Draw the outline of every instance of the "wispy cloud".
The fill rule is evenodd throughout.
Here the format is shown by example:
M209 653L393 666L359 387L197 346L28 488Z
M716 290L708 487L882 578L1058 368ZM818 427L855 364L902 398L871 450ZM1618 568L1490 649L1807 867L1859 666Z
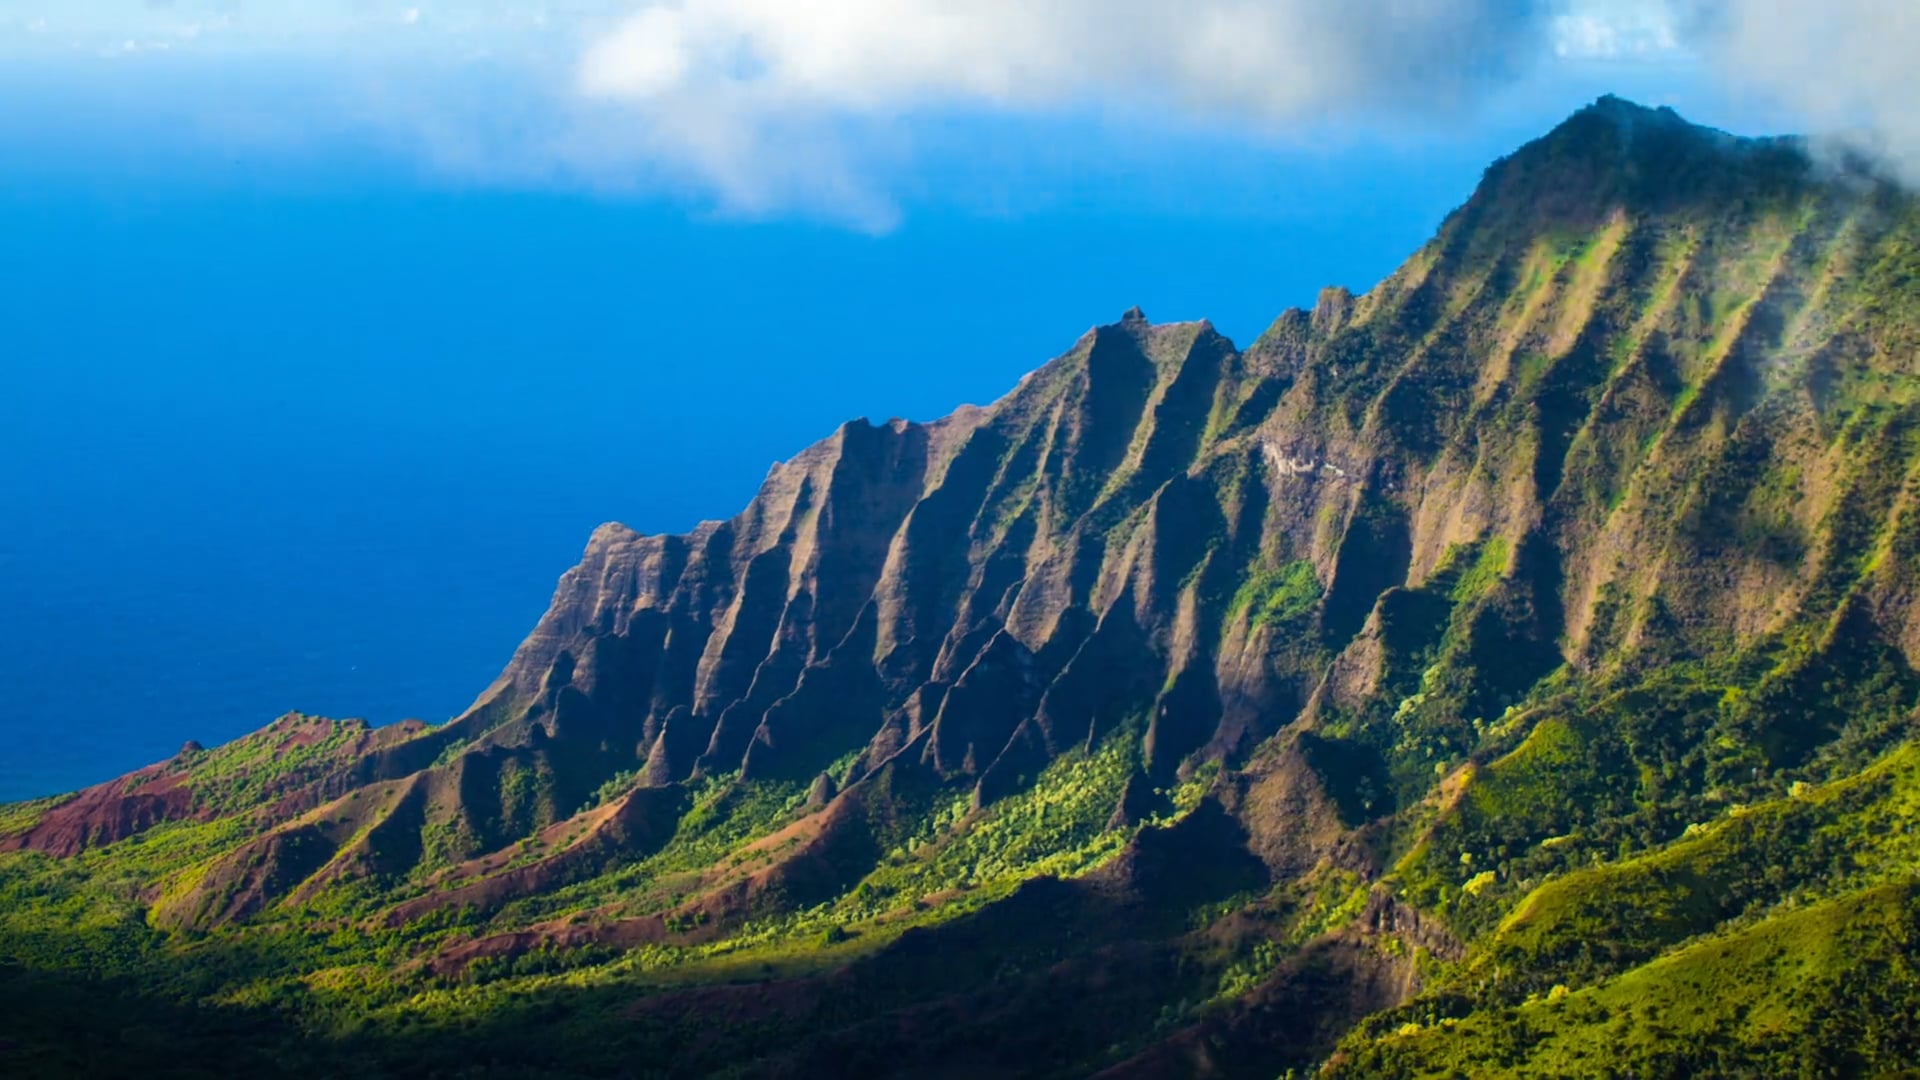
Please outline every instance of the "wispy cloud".
M1559 57L1592 60L1616 60L1672 57L1684 50L1680 40L1680 18L1669 4L1659 0L1613 0L1613 2L1585 5L1557 13L1553 20L1554 51Z
M1462 106L1538 59L1547 41L1549 5L1529 0L1357 0L1335 5L1316 0L1185 0L821 0L663 0L646 4L587 46L579 65L577 86L585 96L618 109L651 152L707 181L728 203L754 211L774 207L795 196L850 198L867 214L884 209L885 195L866 188L847 148L916 115L959 111L1159 117L1270 132L1295 122L1430 115Z
M1690 38L1698 43L1719 78L1727 84L1793 108L1813 126L1815 133L1878 156L1908 182L1920 184L1920 50L1920 4L1910 0L1821 0L1820 4L1787 0L1678 0L1676 9Z

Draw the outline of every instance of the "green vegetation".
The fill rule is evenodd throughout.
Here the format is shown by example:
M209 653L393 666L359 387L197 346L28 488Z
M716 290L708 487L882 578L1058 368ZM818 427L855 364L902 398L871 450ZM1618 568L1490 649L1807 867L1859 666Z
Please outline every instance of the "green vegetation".
M12 836L25 832L39 822L45 814L66 800L62 798L48 798L15 804L0 804L0 837Z
M1295 560L1275 569L1262 570L1249 577L1234 595L1227 609L1228 623L1236 622L1243 616L1247 616L1252 626L1284 626L1308 614L1321 600L1323 591L1312 562L1304 560Z
M1331 1074L1336 1077L1485 1077L1641 1075L1771 1078L1900 1074L1920 1053L1920 892L1911 884L1884 886L1793 910L1739 931L1693 943L1621 976L1579 991L1560 983L1505 1008L1472 1011L1463 1016L1404 1011L1370 1024Z
M367 735L368 727L360 722L339 722L291 713L257 734L214 749L183 755L175 767L185 772L198 805L214 813L230 813L253 808L265 798L304 777L313 777L351 751Z
M1470 602L1487 593L1504 577L1511 557L1510 546L1505 539L1496 537L1478 546L1471 566L1457 576L1448 594L1453 603L1458 604ZM1448 557L1437 572L1437 576L1445 576L1456 569L1455 564L1463 559L1465 549L1456 547L1449 550Z
M956 799L927 820L927 828L887 854L880 867L861 881L851 897L857 910L874 910L888 901L909 902L946 892L1001 887L1041 874L1069 878L1096 866L1119 851L1131 832L1106 827L1128 779L1140 768L1138 732L1122 728L1109 736L1093 754L1074 749L1053 762L1029 789L996 803L977 815L968 815L966 798Z

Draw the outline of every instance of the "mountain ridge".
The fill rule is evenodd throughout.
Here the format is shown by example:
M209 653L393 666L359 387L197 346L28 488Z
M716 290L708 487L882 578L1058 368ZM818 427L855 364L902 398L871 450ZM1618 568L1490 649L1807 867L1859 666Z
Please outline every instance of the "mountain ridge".
M1404 266L1362 296L1330 288L1240 349L1204 322L1152 325L1138 308L1086 334L995 402L928 423L852 421L773 469L742 513L669 537L603 524L499 679L447 725L373 729L293 716L230 746L196 750L78 796L0 811L0 892L125 916L73 937L84 969L197 972L217 948L282 958L252 977L193 975L227 996L293 994L266 1014L313 1038L312 1015L352 1016L360 1041L301 1052L458 1062L448 1031L484 1029L489 1053L563 1074L622 1071L595 1049L508 1049L521 992L563 1002L588 1039L661 1054L690 1074L891 1074L935 1067L1042 1075L1265 1075L1324 1063L1351 1076L1563 1067L1599 1022L1575 1017L1626 980L1753 963L1748 943L1862 935L1888 964L1910 962L1896 918L1914 853L1872 837L1920 791L1905 765L1920 693L1920 215L1908 193L1813 161L1796 140L1739 138L1606 97L1489 169L1477 191ZM1785 1050L1741 1017L1712 1015L1716 1067L1765 1075ZM26 899L0 940L31 978L52 980L71 963ZM1891 1062L1920 1036L1906 1029L1827 1034L1793 998L1805 1039ZM1692 1061L1655 1020L1606 1020L1651 1068ZM1840 968L1809 963L1781 991L1832 996ZM1768 865L1761 825L1800 838L1792 859ZM708 1007L742 1021L726 1039L701 1030ZM1553 1037L1515 1051L1518 1014ZM913 975L932 957L953 968L950 980Z

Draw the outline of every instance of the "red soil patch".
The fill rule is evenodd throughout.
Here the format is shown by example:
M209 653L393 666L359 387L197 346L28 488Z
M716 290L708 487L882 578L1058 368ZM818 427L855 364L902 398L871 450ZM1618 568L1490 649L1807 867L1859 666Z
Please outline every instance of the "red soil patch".
M85 789L50 812L26 832L0 840L0 851L37 850L59 858L72 857L91 847L101 846L134 836L161 823L193 817L193 796L178 774L163 772L165 765L153 765L124 777Z
M431 973L444 977L456 977L476 961L486 957L513 958L547 946L563 951L592 945L624 950L668 940L669 933L661 916L649 916L594 923L570 924L564 921L545 923L520 932L489 936L453 945L430 958L425 966Z

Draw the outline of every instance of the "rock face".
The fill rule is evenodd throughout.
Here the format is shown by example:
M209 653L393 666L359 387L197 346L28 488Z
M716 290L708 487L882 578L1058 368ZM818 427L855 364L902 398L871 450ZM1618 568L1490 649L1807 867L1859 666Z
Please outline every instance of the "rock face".
M1885 725L1808 702L1856 679L1894 708L1914 705L1920 641L1920 220L1911 197L1870 179L1818 169L1793 141L1736 139L1607 98L1489 170L1479 190L1404 267L1363 296L1332 288L1240 349L1204 322L1154 325L1138 309L1087 334L997 402L928 424L855 421L771 471L745 511L677 537L602 526L500 678L452 723L381 730L289 718L234 748L199 749L46 810L0 843L64 856L168 822L247 814L243 842L156 893L155 924L208 931L357 881L379 896L385 926L465 906L487 913L613 871L661 848L712 784L791 793L792 813L671 892L674 907L592 925L529 923L460 944L458 957L507 957L542 944L701 942L752 919L834 901L952 821L1022 795L1061 757L1129 740L1130 764L1097 810L1103 828L1132 838L1071 903L1139 905L1215 875L1220 896L1334 873L1374 882L1424 856L1509 758L1551 688L1637 686L1674 664L1738 656L1753 697L1725 696L1714 736L1690 729L1651 781L1715 797L1888 739ZM1158 1076L1268 1012L1285 1012L1335 970L1345 1021L1416 991L1413 968L1366 952L1384 934L1439 955L1464 955L1441 921L1381 894L1258 997L1257 1009L1145 1052L1121 1070ZM1283 1027L1291 1040L1332 1037L1309 1023Z
M1258 378L1250 364L1206 324L1153 327L1138 317L1096 330L998 404L929 425L855 422L772 472L746 512L683 537L641 537L615 525L598 530L581 565L563 578L553 606L476 714L503 718L490 737L519 743L538 725L556 741L587 736L624 761L646 760L654 782L739 770L748 776L810 778L851 746L867 744L856 777L903 752L947 778L987 775L1025 726L1044 753L1153 708L1171 665L1193 657L1196 643L1176 642L1175 616L1194 552L1162 551L1232 527L1254 551L1261 522L1224 522L1215 485L1189 477L1211 420L1215 444L1245 430L1220 419ZM1141 669L1140 686L1095 702L1062 678L1092 642ZM1211 734L1203 720L1164 761L1169 770ZM1222 450L1223 469L1244 469L1245 447Z

